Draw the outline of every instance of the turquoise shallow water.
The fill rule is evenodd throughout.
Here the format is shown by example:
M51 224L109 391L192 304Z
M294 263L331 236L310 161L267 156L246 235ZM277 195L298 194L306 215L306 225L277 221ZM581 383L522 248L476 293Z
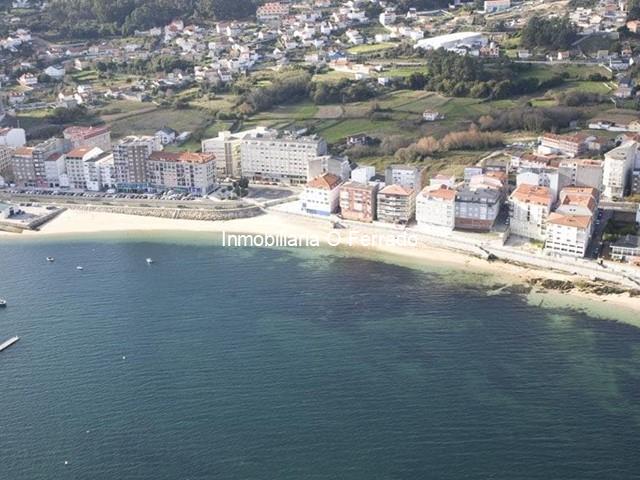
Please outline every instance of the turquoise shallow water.
M161 241L86 238L70 241L0 242L0 295L11 303L0 315L0 339L19 334L22 341L0 354L0 479L307 479L637 479L640 466L640 330L631 326L593 319L582 313L533 307L519 296L491 296L445 270L419 270L358 258L336 256L324 250L299 252L222 249L204 237ZM57 258L52 265L44 260L49 254ZM153 257L158 263L147 265L144 258Z

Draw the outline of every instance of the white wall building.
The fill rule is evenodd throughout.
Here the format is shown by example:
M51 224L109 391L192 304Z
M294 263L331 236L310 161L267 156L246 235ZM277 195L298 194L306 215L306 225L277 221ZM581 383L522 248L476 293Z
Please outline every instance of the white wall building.
M213 154L184 152L176 153L164 152L153 152L147 160L148 166L149 183L156 189L165 190L177 190L201 196L206 195L215 188L215 157Z
M605 154L603 177L604 190L603 191L604 196L613 199L621 199L624 195L635 163L638 156L638 143L634 141L627 141Z
M65 169L68 176L70 188L86 190L87 188L87 181L85 175L85 162L98 157L104 152L96 147L79 147L67 153L65 157Z
M465 46L485 46L488 42L487 36L480 32L456 32L458 33L453 33L419 40L413 48L432 49L437 50L435 49L443 48L448 50L455 49Z
M337 211L340 199L340 186L342 182L341 178L328 172L313 179L307 183L301 198L302 209L309 214L327 216Z
M260 134L242 139L241 148L241 165L242 175L256 181L274 182L286 184L305 184L309 178L309 165L312 160L327 153L327 145L324 139L316 136L281 135L267 134Z
M449 187L444 185L438 185L434 187L426 187L417 195L416 202L416 220L419 225L432 225L445 227L453 229L455 225L455 203L456 191Z
M363 166L353 169L351 172L351 180L358 183L363 184L367 184L374 177L376 173L375 171L375 167L371 166Z
M546 238L546 229L547 219L550 213L553 202L553 196L551 190L547 187L535 185L521 184L512 194L509 201L510 211L510 228L512 233L519 236L536 240L544 241Z
M15 148L23 147L26 143L26 133L24 129L20 128L0 128L0 146L5 146Z

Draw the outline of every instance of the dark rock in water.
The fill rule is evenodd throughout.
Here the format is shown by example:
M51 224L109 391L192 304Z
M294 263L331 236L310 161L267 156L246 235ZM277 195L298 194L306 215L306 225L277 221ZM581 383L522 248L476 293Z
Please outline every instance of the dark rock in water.
M503 289L503 293L505 293L517 295L521 295L528 294L532 291L533 287L531 285L519 284L515 284L507 286Z
M552 290L567 291L572 290L575 286L573 282L566 280L561 280L538 278L534 278L529 280L529 284L536 286L546 289Z

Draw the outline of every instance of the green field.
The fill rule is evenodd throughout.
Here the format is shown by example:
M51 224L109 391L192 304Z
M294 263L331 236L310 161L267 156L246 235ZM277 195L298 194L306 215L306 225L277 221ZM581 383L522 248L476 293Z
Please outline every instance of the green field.
M384 42L386 43L368 44L358 45L350 48L346 51L351 54L356 55L372 53L387 50L396 46L396 43Z
M129 135L139 135L152 134L161 128L167 126L179 132L186 131L193 131L208 124L212 120L212 116L203 110L193 109L178 110L172 109L158 109L151 112L134 115L111 122L113 138L118 138Z

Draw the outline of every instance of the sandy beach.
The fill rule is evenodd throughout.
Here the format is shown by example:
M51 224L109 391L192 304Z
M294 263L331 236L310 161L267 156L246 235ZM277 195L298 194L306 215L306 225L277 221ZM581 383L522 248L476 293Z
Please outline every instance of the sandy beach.
M358 254L373 255L381 260L394 261L393 257L401 263L416 265L432 265L455 268L472 272L492 274L496 282L525 283L530 279L543 277L558 280L576 280L576 277L560 273L527 268L501 262L491 262L462 253L436 247L420 242L413 244L402 241L402 232L387 231L382 233L387 241L371 238L371 228L365 225L352 227L342 231L333 229L331 223L325 220L272 212L252 218L216 222L210 221L182 220L108 213L68 210L36 231L26 231L22 234L0 233L0 242L4 238L10 239L64 236L103 233L122 233L123 239L138 232L224 233L227 237L234 234L248 234L300 240L299 246L305 246L305 241L318 241L323 245L332 244L342 252L352 251ZM598 295L579 291L575 289L567 293L551 292L552 296L572 297L576 306L575 299L587 299L601 304L606 301L609 311L612 305L633 312L640 312L640 297L631 297L627 294Z

